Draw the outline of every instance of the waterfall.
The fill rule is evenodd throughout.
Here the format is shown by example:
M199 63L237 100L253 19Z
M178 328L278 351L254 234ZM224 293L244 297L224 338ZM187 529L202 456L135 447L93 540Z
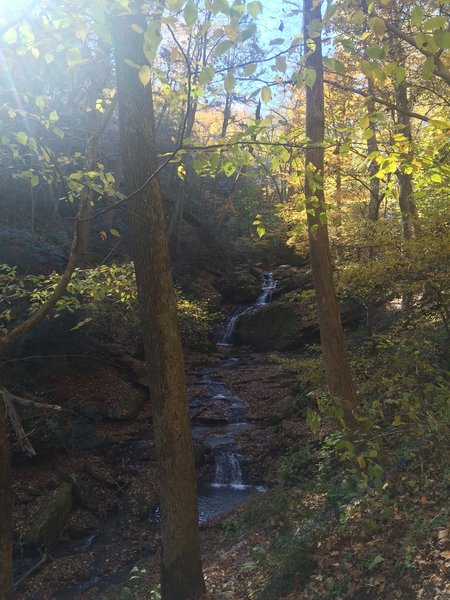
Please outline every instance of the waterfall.
M276 287L276 282L274 279L272 272L265 272L262 276L262 292L254 304L238 311L229 318L226 324L224 333L222 337L218 342L217 345L222 346L232 346L235 328L239 318L243 315L253 311L258 308L268 304L271 300L273 292Z
M276 282L274 279L272 272L267 272L263 274L262 294L258 298L256 302L256 306L262 306L267 304L271 302L273 292L276 287Z
M242 473L239 455L230 451L220 453L216 456L215 469L215 474L214 481L211 485L214 487L231 487L235 489L242 489L245 487L242 478Z

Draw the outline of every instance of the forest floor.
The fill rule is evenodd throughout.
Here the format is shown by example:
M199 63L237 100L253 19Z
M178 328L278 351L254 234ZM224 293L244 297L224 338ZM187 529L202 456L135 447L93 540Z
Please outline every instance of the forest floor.
M450 598L450 526L446 475L442 469L448 442L425 441L422 449L386 477L382 489L372 489L332 503L334 479L323 474L325 467L317 445L326 428L313 435L305 421L305 413L291 400L296 381L280 369L271 356L238 351L245 359L243 368L218 373L230 389L246 402L248 419L260 425L241 434L240 444L249 459L249 476L256 482L265 481L269 490L236 509L201 526L207 598L222 600L253 598L280 599L425 599ZM89 422L92 431L67 449L62 440L59 449L43 433L37 459L20 463L15 469L17 578L40 560L39 552L21 554L21 541L33 515L50 491L57 487L61 469L87 481L96 503L88 510L78 502L59 538L38 569L27 577L17 589L17 600L98 599L117 600L158 598L159 554L158 526L148 515L157 503L156 463L152 437L150 403L146 401L135 420L90 419L93 401L102 414L116 409L129 384L122 371L111 364L93 361L83 374L74 370L56 375L42 387L41 398L67 406L85 407L83 427ZM191 353L187 357L188 381L192 384L191 373L205 365L218 364L222 356ZM74 430L73 415L67 414L67 427ZM200 473L211 468L207 461L200 468ZM87 473L100 475L96 481Z

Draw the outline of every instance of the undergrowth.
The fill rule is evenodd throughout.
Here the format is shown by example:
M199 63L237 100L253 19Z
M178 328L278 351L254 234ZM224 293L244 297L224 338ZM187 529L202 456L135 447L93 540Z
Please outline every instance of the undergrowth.
M311 442L290 450L279 462L277 469L271 475L272 490L241 511L239 519L225 521L226 535L236 540L262 528L270 542L256 558L261 570L268 574L262 599L277 599L306 585L305 598L348 598L357 590L363 594L367 585L386 597L399 586L405 586L404 599L424 583L423 564L429 560L429 550L437 531L448 523L449 513L446 501L450 487L449 444L450 417L449 412L450 384L446 334L425 321L421 326L413 329L402 323L353 350L352 363L358 387L361 413L361 429L357 434L346 432L336 422L336 414L329 410L323 385L321 358L311 349L304 359L278 361L282 370L296 374L301 383L295 391L303 396L308 407L308 419L315 433ZM319 589L314 593L313 580Z

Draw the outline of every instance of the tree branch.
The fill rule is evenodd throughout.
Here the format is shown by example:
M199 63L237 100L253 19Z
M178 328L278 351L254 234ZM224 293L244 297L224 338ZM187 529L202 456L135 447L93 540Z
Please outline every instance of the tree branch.
M387 29L397 37L401 39L427 57L433 57L436 70L436 75L438 76L450 86L450 71L439 58L441 54L440 52L434 53L422 47L418 46L414 38L404 32L394 24L380 17L383 21Z
M393 110L400 112L410 117L418 119L427 122L431 120L430 118L422 114L407 110L400 107L394 103L375 96L361 89L346 86L336 81L328 79L324 79L324 83L331 86L344 91L351 92L366 98L372 98L374 102L375 102Z

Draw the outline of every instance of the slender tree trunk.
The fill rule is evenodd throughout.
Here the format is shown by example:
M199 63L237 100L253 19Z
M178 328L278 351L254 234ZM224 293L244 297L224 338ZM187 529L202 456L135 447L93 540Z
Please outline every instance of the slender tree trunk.
M12 594L12 507L13 503L12 498L12 488L9 445L6 427L5 410L5 404L0 391L0 480L1 484L0 497L0 600L8 600Z
M402 217L403 229L403 233L405 240L410 240L414 234L414 220L416 216L416 209L413 197L412 175L398 169L397 175L399 190L399 205ZM406 82L401 82L395 89L395 96L396 102L400 108L409 109L409 104L407 94ZM398 123L404 126L401 132L410 143L412 139L411 128L411 122L410 117L400 112L397 112Z
M227 92L226 96L223 114L222 128L221 132L221 136L224 137L226 136L230 117L231 116L232 94Z
M378 170L377 165L373 159L369 166L370 182L369 180L370 194L368 209L368 216L371 226L371 239L369 241L369 256L372 260L376 255L376 251L374 245L373 235L375 232L375 228L379 218L379 211L382 199L380 192L380 179L375 176ZM367 336L372 337L373 333L375 306L373 298L369 298L367 305ZM368 154L379 151L376 128L374 124L370 123L369 128L372 132L373 136L367 139L367 148ZM367 101L367 108L369 116L376 112L375 103L372 96L374 92L373 80L368 77L368 91L371 95Z
M382 198L380 194L380 179L375 176L378 170L377 164L372 160L369 168L370 180L369 184L370 188L370 196L368 210L368 219L374 223L378 222L379 214L379 209L381 204ZM367 151L370 154L379 150L375 125L371 123L368 128L373 132L373 136L367 139ZM377 111L372 96L374 92L373 80L368 77L368 91L370 95L369 99L367 101L367 108L369 116Z
M333 277L327 225L321 220L326 213L323 182L324 166L324 100L321 34L313 34L314 50L310 49L308 42L311 38L310 25L321 21L321 3L313 0L304 0L304 12L305 68L315 70L316 78L312 86L306 86L306 136L310 139L310 144L305 153L305 186L311 266L317 304L322 350L324 358L327 382L330 394L339 402L343 412L343 420L348 427L355 426L356 396L347 354Z
M184 600L201 598L205 590L201 565L195 465L188 408L183 356L177 321L175 293L172 281L162 205L158 182L154 178L147 187L131 201L130 233L134 243L134 257L145 350L151 393L160 485L161 533L162 552L161 569L161 592L163 600ZM133 190L139 187L157 166L154 131L151 86L143 87L134 71L125 62L125 58L143 66L147 62L143 53L143 35L131 28L136 23L144 30L146 26L145 18L137 16L115 17L112 28L115 50L122 155L127 189Z

